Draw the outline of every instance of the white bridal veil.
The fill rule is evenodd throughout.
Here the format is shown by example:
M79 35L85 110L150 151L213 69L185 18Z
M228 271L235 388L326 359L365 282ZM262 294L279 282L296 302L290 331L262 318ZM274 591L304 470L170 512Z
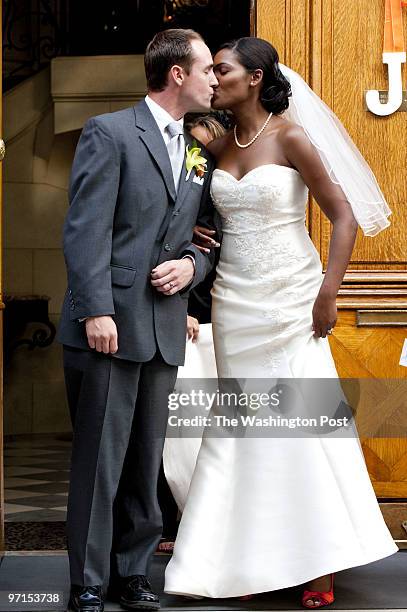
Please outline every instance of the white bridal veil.
M289 103L289 107L284 116L295 123L301 125L312 143L316 148L332 181L340 186L352 208L355 218L366 236L374 236L390 225L388 217L391 213L374 175L372 171L338 118L333 112L311 89L298 73L280 63L280 70L290 83L292 92Z

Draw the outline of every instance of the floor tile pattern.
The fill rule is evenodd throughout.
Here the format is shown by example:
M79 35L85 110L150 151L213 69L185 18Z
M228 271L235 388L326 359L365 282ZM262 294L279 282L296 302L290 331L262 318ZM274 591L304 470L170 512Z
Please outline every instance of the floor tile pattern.
M62 522L66 520L66 504L68 492L71 443L67 436L53 437L35 437L5 441L4 456L5 484L5 522Z

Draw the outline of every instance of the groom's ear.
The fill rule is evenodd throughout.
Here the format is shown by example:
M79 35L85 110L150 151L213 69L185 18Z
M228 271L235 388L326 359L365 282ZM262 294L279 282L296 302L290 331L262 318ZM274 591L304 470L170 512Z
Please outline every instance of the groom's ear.
M172 66L169 72L169 78L173 80L176 85L181 86L183 83L185 78L185 74L184 70L181 66L177 65L173 65L175 66Z

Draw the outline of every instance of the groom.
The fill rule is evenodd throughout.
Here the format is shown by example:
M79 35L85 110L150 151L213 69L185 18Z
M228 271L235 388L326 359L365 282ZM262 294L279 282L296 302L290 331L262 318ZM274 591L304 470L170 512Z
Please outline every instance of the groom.
M157 498L157 481L168 416L168 395L174 388L178 367L184 360L188 295L191 288L203 281L214 261L191 244L194 224L211 224L212 210L208 188L214 163L208 158L205 175L196 165L189 174L186 169L186 145L193 143L183 129L183 116L188 111L209 111L215 81L211 53L200 36L192 30L173 29L158 33L149 44L144 58L149 95L135 107L90 119L85 125L76 151L69 190L70 204L64 228L64 250L69 281L58 336L64 347L64 365L68 400L74 431L67 523L71 584L70 609L77 611L102 612L106 584L117 592L123 609L159 609L159 602L146 577L163 526Z

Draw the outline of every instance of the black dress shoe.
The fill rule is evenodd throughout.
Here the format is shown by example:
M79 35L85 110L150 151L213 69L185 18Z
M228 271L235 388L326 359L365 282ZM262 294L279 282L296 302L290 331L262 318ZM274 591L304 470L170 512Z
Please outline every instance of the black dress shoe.
M77 612L104 612L104 606L101 586L86 586L72 585L71 589L68 609Z
M151 586L145 575L134 575L123 579L123 586L119 604L125 609L132 610L158 610L160 607L159 598L152 590Z

